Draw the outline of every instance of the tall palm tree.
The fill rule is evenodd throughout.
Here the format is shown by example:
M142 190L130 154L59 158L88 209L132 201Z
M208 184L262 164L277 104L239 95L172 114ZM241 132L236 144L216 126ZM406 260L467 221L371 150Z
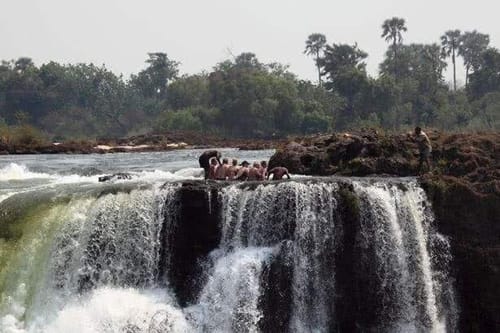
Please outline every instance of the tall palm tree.
M407 31L406 22L405 24L405 19L396 17L390 19L386 19L382 25L382 29L383 31L381 37L385 38L386 42L392 42L392 47L394 55L393 61L395 62L394 69L394 73L397 78L397 52L399 47L402 43L403 39L402 33Z
M306 47L304 51L305 54L314 56L318 72L318 82L321 87L321 83L322 84L321 80L320 57L321 52L323 51L327 41L325 35L318 33L314 33L310 35L306 41Z
M454 92L456 92L456 56L457 52L460 47L462 40L461 31L457 29L458 30L449 30L441 37L442 53L444 57L452 57L453 72Z

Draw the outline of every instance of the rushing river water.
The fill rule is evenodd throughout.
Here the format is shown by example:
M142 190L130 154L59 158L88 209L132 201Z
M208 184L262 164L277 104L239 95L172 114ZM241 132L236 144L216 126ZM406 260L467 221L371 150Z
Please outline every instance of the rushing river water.
M328 332L336 331L405 332L454 332L457 314L449 271L451 258L448 240L434 230L432 209L415 179L367 179L307 178L276 183L249 184L235 183L214 187L198 180L203 172L197 166L198 150L176 152L102 155L0 156L0 333L107 332ZM224 148L222 155L250 161L268 159L273 151L245 152ZM106 183L97 183L98 175L124 171L133 173L133 179ZM195 184L192 190L182 187L183 180ZM209 246L207 255L200 254L203 246Z
M190 179L201 179L203 169L199 169L198 158L203 151L199 149L191 149L166 152L124 153L96 155L12 155L0 156L0 201L15 193L41 188L50 187L66 184L75 184L86 185L98 182L98 176L120 172L130 172L136 181L149 182L157 182ZM242 151L235 149L226 148L219 149L224 157L237 158L240 162L244 160L251 161L268 160L274 151L270 150L250 151Z

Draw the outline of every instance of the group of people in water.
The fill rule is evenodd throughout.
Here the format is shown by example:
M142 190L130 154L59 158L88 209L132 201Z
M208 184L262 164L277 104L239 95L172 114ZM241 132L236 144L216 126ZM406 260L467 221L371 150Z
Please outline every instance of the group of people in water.
M255 162L251 165L245 160L239 165L237 159L232 159L230 162L228 158L223 158L221 162L221 153L216 150L210 150L203 153L199 158L200 167L204 169L204 178L215 180L247 180L251 181L268 180L272 174L272 180L281 180L285 176L290 179L289 171L283 167L276 167L268 171L267 161ZM412 135L408 134L409 138L416 142L419 150L419 159L418 172L421 173L424 165L425 164L429 172L432 167L430 159L432 150L432 146L428 136L420 127L416 127Z
M231 159L231 164L228 158L223 158L221 162L221 153L216 150L212 150L208 151L205 151L199 158L200 167L204 169L204 179L221 180L237 180L242 181L246 180L250 181L269 180L272 174L272 180L281 180L285 176L289 179L291 178L287 169L283 167L276 167L268 171L267 161L255 162L251 165L248 161L244 161L239 164L237 159Z

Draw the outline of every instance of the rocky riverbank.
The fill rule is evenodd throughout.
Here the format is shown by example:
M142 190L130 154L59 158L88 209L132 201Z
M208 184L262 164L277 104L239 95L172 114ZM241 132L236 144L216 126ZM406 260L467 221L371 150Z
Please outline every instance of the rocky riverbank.
M22 143L4 142L0 137L0 155L13 154L97 154L127 152L144 152L176 150L176 149L216 147L231 147L238 148L242 150L251 150L272 149L284 143L284 141L271 139L267 140L261 139L254 140L246 139L234 139L196 133L180 132L178 133L141 135L118 139L105 139L93 140L52 142L34 141L29 141Z
M437 227L441 233L449 237L452 245L454 278L458 296L457 300L460 311L460 332L487 332L500 331L500 231L500 133L464 134L447 134L436 132L428 132L433 147L432 158L433 167L431 172L421 176L420 180L432 203ZM334 134L300 138L281 146L270 160L270 167L281 165L287 167L290 172L310 175L381 176L417 176L418 152L416 144L409 139L407 134L393 135L385 135L373 131L353 134Z
M366 176L370 175L407 176L417 176L418 160L418 152L416 144L406 134L394 135L384 135L373 131L353 134L337 134L323 135L300 138L282 145L270 161L270 167L281 165L287 167L291 173L311 175L321 175ZM437 132L428 132L433 147L432 156L433 167L432 171L424 175L423 179L461 182L480 193L500 193L500 133L470 134L445 134Z

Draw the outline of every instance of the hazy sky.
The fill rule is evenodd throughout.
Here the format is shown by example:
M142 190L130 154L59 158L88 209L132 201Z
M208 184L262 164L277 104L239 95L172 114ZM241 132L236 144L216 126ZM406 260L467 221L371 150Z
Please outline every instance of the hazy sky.
M147 52L160 51L167 52L170 58L181 61L181 73L195 73L204 69L208 70L218 62L245 51L255 52L262 62L276 61L291 65L291 70L302 78L316 80L314 62L303 54L304 43L309 33L318 32L325 34L329 42L358 43L359 47L369 53L368 71L375 76L388 44L380 38L382 21L395 15L405 18L408 26L405 42L426 43L437 42L444 31L454 28L465 30L476 29L481 32L490 34L492 46L500 47L500 25L498 21L500 10L500 2L496 0L476 0L472 1L456 0L329 0L266 0L187 0L181 1L153 0L3 0L0 6L0 59L11 59L23 56L31 57L38 64L53 60L64 63L89 62L106 65L115 72L126 75L137 72L143 68Z

